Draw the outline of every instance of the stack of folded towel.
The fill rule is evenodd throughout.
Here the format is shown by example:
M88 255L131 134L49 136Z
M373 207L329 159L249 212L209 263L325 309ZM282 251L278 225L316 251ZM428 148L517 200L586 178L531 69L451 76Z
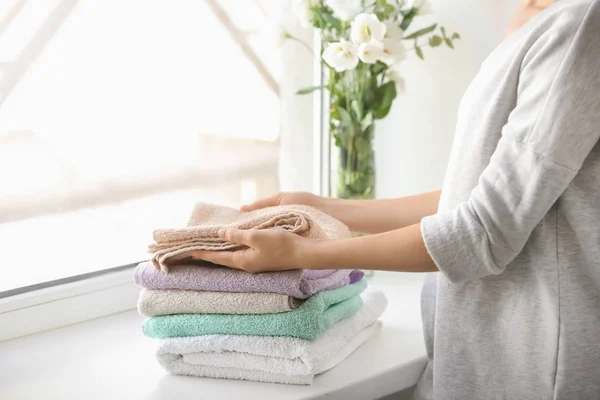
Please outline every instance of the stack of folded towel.
M297 234L318 239L349 238L350 232L342 223L310 207L298 206L275 207L244 213L230 208L198 203L186 228L154 231L155 242L149 247L153 254L152 261L140 264L135 271L135 282L142 287L138 305L139 312L148 317L142 329L147 336L160 339L157 355L160 365L173 374L297 384L311 384L314 376L336 366L362 344L381 330L381 323L377 321L386 306L384 294L373 290L365 291L367 285L360 270L300 270L255 274L190 259L190 252L201 249L218 251L239 246L218 238L218 229L229 227L244 229L284 229Z

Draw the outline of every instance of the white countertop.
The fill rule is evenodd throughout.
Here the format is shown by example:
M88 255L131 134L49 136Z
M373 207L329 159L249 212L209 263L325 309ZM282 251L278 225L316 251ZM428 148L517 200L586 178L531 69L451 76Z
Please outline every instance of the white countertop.
M337 367L315 378L313 386L298 386L240 381L174 376L167 375L154 360L154 341L143 337L140 326L143 319L134 310L0 343L0 400L42 399L47 400L96 399L109 400L130 399L134 400L209 399L276 399L280 400L325 398L330 399L375 399L410 387L415 384L425 365L425 355L420 318L419 294L422 276L408 274L377 272L369 283L385 292L390 303L382 319L385 326L383 332L365 344Z

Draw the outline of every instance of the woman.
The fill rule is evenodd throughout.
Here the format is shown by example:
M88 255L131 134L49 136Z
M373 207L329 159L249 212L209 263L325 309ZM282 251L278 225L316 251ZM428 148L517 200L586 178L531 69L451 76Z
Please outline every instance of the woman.
M597 142L600 135L600 0L561 0L504 40L485 62L461 102L456 135L443 190L402 199L361 201L328 199L305 193L283 193L247 206L245 210L281 204L305 204L316 207L346 223L352 230L374 234L345 240L316 241L284 232L226 230L221 237L249 247L235 252L198 252L197 257L252 272L304 268L351 268L440 273L428 275L423 291L422 310L429 361L416 389L418 399L600 399L600 146Z

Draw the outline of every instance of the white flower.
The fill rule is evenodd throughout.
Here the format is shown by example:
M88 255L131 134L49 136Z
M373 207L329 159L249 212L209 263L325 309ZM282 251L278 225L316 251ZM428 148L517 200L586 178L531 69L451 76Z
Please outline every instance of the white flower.
M433 14L434 12L432 5L430 1L431 0L423 0L423 1L420 7L419 6L419 10L418 14L421 15L426 15Z
M391 39L384 39L383 43L384 49L383 48L384 54L382 57L382 60L389 65L390 64L397 63L403 61L406 57L406 50L404 44L401 40Z
M398 63L406 58L406 50L402 40L403 40L404 32L395 21L385 21L386 29L386 33L383 40L384 52L385 53L382 60L388 64Z
M364 43L368 43L372 40L375 40L379 42L383 41L386 31L386 26L384 23L380 22L376 15L372 14L361 13L354 19L351 25L351 32L350 36L352 41L357 44Z
M387 80L395 82L396 91L398 94L403 93L404 93L406 88L405 81L405 80L395 68L389 68L386 72L385 76L386 76Z
M358 65L359 60L356 48L352 43L343 40L340 42L330 43L325 49L323 53L323 58L326 63L337 71L340 72L353 69Z
M365 63L371 64L375 63L384 56L384 48L383 44L375 40L371 40L371 42L367 43L363 43L359 45L358 50L358 58Z
M362 0L326 0L325 3L333 12L336 17L344 21L349 21L351 20L362 11Z
M404 36L404 32L400 27L396 21L389 20L384 23L386 27L386 30L384 38L389 39L393 39L402 40Z
M412 0L411 5L411 7L416 8L418 8L418 12L417 14L421 16L426 15L432 14L434 12L431 4L430 0Z
M296 16L299 20L302 26L307 27L312 27L312 7L320 3L320 0L294 0L293 7L293 11Z

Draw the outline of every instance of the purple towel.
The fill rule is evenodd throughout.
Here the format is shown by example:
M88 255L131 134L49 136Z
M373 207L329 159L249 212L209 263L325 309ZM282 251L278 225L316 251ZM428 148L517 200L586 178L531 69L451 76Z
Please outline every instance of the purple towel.
M350 275L349 277L350 281L350 284L357 282L362 279L363 279L364 275L364 272L360 270L353 270Z
M362 271L340 270L298 270L278 272L268 272L257 274L251 274L244 271L209 264L193 264L172 266L167 274L157 270L151 262L143 262L137 266L134 275L136 284L148 289L172 289L235 292L263 292L278 293L298 298L307 298L318 292L333 289L350 284L362 279L363 275Z

